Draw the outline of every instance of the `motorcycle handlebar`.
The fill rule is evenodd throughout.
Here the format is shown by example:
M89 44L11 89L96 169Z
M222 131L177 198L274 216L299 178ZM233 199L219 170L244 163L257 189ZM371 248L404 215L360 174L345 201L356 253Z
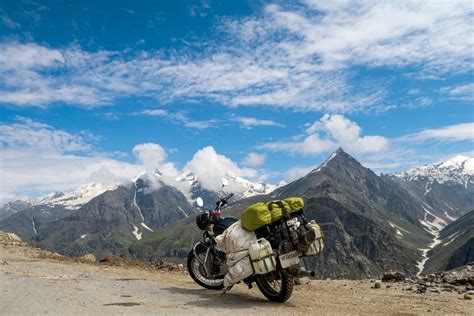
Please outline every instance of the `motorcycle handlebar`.
M220 208L226 205L228 200L235 194L231 193L229 195L224 198L222 198L217 202L216 203L216 209L218 210L222 209Z

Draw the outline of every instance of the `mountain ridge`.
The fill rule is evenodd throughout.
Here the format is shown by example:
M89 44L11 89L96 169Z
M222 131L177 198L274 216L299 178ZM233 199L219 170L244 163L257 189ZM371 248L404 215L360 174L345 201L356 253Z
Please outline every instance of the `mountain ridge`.
M439 210L437 205L419 195L418 187L393 175L378 175L340 148L333 153L322 163L303 177L290 183L271 186L264 183L256 183L228 174L231 183L230 189L240 186L240 193L231 202L228 213L238 216L245 207L256 202L297 195L305 198L307 215L318 221L326 232L327 246L323 258L306 260L309 267L317 267L318 277L343 277L374 276L386 269L398 269L410 274L419 273L429 259L428 253L439 241L440 231L459 213L448 213L443 217L444 209ZM121 253L144 260L158 260L163 257L179 260L185 257L192 243L196 241L201 233L194 225L193 215L198 211L191 205L198 196L203 197L207 206L211 207L217 198L217 192L205 190L193 173L184 174L173 180L180 182L178 187L166 185L162 180L163 174L158 170L151 175L144 173L136 177L133 182L116 186L96 196L77 209L66 209L63 205L55 204L55 211L38 204L34 209L24 210L0 221L0 229L12 231L42 247L71 255L81 255L88 252L101 256L108 252ZM48 197L52 201L64 198L64 194L54 194ZM444 182L433 192L439 192L450 183ZM467 197L465 204L474 205Z

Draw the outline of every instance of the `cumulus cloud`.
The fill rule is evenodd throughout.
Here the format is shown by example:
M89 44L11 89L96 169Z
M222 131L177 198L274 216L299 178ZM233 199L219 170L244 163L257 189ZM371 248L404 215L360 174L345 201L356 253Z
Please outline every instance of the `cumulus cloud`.
M303 141L279 142L268 143L258 147L261 149L275 151L287 151L295 153L299 153L309 155L319 154L333 150L338 147L342 147L352 153L359 154L363 153L378 152L387 148L388 144L387 139L382 136L377 135L373 136L361 136L362 130L358 124L348 119L342 115L333 115L325 114L322 118L309 126L306 131L307 135L303 137Z
M187 163L183 169L186 172L192 172L197 176L204 188L217 191L221 189L221 179L230 173L231 174L237 176L249 177L253 178L258 174L255 170L247 168L241 168L229 158L216 152L212 146L208 146L196 152L192 159ZM231 191L236 188L229 188Z
M167 161L167 154L165 150L161 145L154 143L145 143L137 145L133 148L133 152L139 159L142 164L145 168L147 175L147 177L150 181L152 185L152 189L158 189L162 183L174 185L176 179L180 174L180 172L173 163Z
M260 153L251 152L245 157L242 164L245 166L253 167L257 167L263 165L265 162L267 158L267 155L263 153L259 154Z
M286 126L282 124L274 121L273 120L261 119L250 117L237 116L230 119L232 121L238 122L243 128L251 129L251 128L259 126L269 126L284 127Z

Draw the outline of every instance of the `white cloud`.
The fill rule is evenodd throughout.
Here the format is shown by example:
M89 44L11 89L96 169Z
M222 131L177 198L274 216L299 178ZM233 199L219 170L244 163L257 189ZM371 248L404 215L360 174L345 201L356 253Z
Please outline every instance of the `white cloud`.
M458 85L460 86L448 87L444 87L440 89L440 93L447 94L450 98L466 101L474 101L474 83L467 83L469 84Z
M315 122L306 129L307 134L302 141L280 142L269 143L259 146L259 148L274 151L285 151L310 155L319 154L331 151L338 147L342 147L352 153L358 154L374 152L380 152L388 147L388 140L382 136L377 135L373 136L361 136L362 129L354 122L341 115L331 115L325 114L320 120Z
M138 114L143 114L151 116L160 117L164 117L168 118L171 122L193 129L202 130L216 126L219 121L215 119L205 120L202 121L190 119L187 115L181 112L171 113L165 110L161 109L146 109Z
M9 27L7 28L13 29L20 28L21 26L20 24L16 22L12 19L5 13L0 9L0 18L4 26Z
M4 70L7 69L29 69L50 67L55 66L59 66L65 62L63 55L60 50L53 49L35 44L36 43L21 44L13 42L14 43L4 43L0 44L0 69Z
M287 182L291 182L300 178L304 176L310 172L312 170L316 168L316 166L307 166L305 167L293 167L291 168L286 172L285 179Z
M270 4L255 16L236 20L222 19L218 24L218 30L225 33L216 40L204 42L209 49L199 54L188 49L166 53L152 51L85 51L79 47L53 48L33 43L2 42L0 51L0 102L26 106L44 106L57 102L83 106L95 106L105 104L124 96L138 96L156 99L164 103L173 101L194 102L201 99L229 106L266 106L340 113L385 106L382 102L388 92L386 83L370 84L352 80L350 69L361 66L372 68L385 67L403 72L416 67L420 76L446 76L472 72L472 48L474 44L472 16L473 10L470 2L399 2L374 1L326 3L322 1L307 1L305 5L282 6Z
M167 116L169 114L166 110L160 109L148 109L143 111L140 113L152 116L160 116L158 117Z
M284 127L286 126L282 124L271 120L263 119L259 119L251 117L248 117L239 116L231 118L231 121L234 121L239 123L243 128L247 128L250 129L257 126L269 126Z
M173 163L167 161L167 154L165 150L161 145L153 143L137 144L133 149L133 153L138 157L145 168L148 178L151 182L153 190L161 186L161 181L167 184L174 183L174 179L180 175L180 172Z
M172 115L171 118L182 124L186 127L201 130L217 126L218 120L213 119L209 120L200 121L198 120L193 120L189 118L189 117L182 113L179 112Z
M474 123L463 123L458 124L429 129L422 130L418 132L389 139L389 147L380 154L373 155L369 154L360 157L364 164L376 171L385 172L389 172L406 170L414 166L435 162L460 154L473 155L469 150L473 147L474 141Z
M247 168L241 168L230 159L225 156L218 154L211 145L200 150L193 156L192 160L187 163L183 169L186 172L192 172L197 176L204 188L217 191L221 189L221 179L229 173L238 176L249 177L253 178L258 174L255 170ZM233 187L228 189L232 191Z
M21 117L17 117L17 122L12 124L0 124L0 148L27 148L36 150L40 152L62 153L66 152L83 151L91 149L91 145L87 144L83 136L75 134L71 134L65 131L55 129L48 125L34 121L30 119Z
M140 163L130 163L114 159L104 154L98 153L89 142L95 140L95 136L84 133L73 134L27 118L20 117L12 124L0 124L0 203L17 198L22 198L26 196L35 197L55 191L71 191L86 183L93 181L108 184L112 181L128 181L145 171L153 185L153 189L159 188L162 183L176 187L184 191L189 190L189 185L175 179L184 172L194 172L200 179L203 187L211 190L220 189L220 179L229 173L238 176L254 178L260 176L256 170L249 168L242 168L226 156L216 153L213 147L208 146L198 151L182 170L168 160L167 152L161 145L154 143L147 143L136 145L132 150Z
M263 165L265 162L267 158L267 155L263 153L261 154L253 152L251 152L245 157L243 163L241 163L245 166L253 167L257 167Z
M420 132L410 135L409 135L403 137L408 140L410 139L419 141L430 140L456 141L474 141L474 123L463 123L461 124L452 125L434 129L426 129Z
M92 153L93 146L87 142L91 139L84 134L72 134L65 131L56 129L48 125L25 118L18 118L17 122L10 124L0 124L0 202L27 196L36 196L58 190L65 191L70 191L92 180L99 181L104 180L104 170L113 175L112 179L129 179L138 174L144 167L112 159L104 155Z
M34 196L42 195L54 191L70 191L75 189L91 180L91 175L104 168L108 169L114 176L115 179L130 179L141 171L144 167L119 161L103 156L98 155L92 156L84 156L65 154L54 152L48 153L26 148L20 149L0 149L0 172L2 180L0 182L1 189L0 200L4 201L19 194L23 195Z

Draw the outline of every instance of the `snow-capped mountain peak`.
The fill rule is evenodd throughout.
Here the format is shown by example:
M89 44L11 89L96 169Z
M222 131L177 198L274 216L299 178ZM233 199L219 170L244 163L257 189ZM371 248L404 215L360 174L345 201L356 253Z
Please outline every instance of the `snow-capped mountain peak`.
M176 181L182 182L186 182L191 186L197 183L198 183L197 177L196 177L194 173L190 172L189 173L185 173L180 176L177 179L176 177Z
M447 168L455 169L460 172L465 174L474 175L474 158L462 155L458 155L444 162L440 163L440 168L449 169Z
M244 198L257 195L266 194L270 193L281 186L286 184L284 181L277 184L276 185L270 184L264 181L252 182L248 180L241 177L236 176L232 173L227 173L226 177L229 181L231 189L233 186L237 192L242 194L243 199Z
M113 183L105 184L97 182L93 182L83 185L76 190L72 192L53 192L46 195L37 199L28 200L32 206L39 205L47 205L51 206L58 205L63 205L66 209L75 210L88 202L93 198L101 194L106 191L111 190L117 187L120 183Z
M474 183L474 158L462 155L458 155L450 159L437 163L415 167L407 171L393 174L396 177L410 181L423 180L431 183L435 181L439 183L458 183L467 187L469 183Z

